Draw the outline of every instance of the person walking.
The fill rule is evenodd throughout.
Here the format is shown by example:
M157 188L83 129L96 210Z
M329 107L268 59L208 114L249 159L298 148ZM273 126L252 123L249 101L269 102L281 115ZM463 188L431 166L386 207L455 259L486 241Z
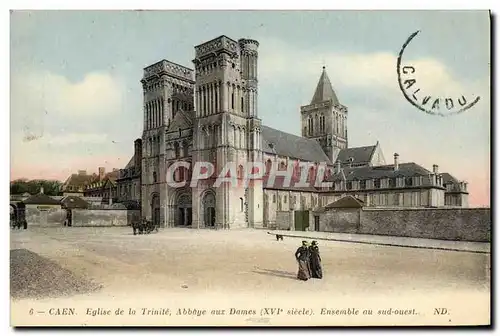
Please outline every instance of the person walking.
M312 241L310 248L309 246L310 259L310 263L311 277L313 278L322 279L323 275L321 262L321 258L317 241Z
M297 278L300 280L306 281L311 277L309 265L310 261L309 260L309 256L310 252L309 250L307 241L302 241L302 246L298 248L295 254L295 257L298 263L298 269Z

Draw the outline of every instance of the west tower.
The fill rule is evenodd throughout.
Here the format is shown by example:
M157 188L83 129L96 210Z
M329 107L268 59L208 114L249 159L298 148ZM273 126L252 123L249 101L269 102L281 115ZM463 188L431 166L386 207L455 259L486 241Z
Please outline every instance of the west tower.
M258 116L257 106L258 88L257 64L258 54L258 41L241 38L238 42L224 35L195 47L195 80L196 84L195 101L196 110L193 125L193 162L206 161L210 162L217 168L214 177L219 175L228 162L233 163L236 168L231 174L238 177L238 186L231 186L228 182L214 187L208 184L199 183L199 188L193 191L193 207L201 210L193 217L193 226L216 226L222 228L257 226L262 225L262 211L253 211L254 207L261 207L262 191L261 183L251 184L245 188L242 180L247 162L255 160L261 162L260 142L261 122Z
M163 60L145 68L142 80L144 107L144 120L142 140L142 172L141 177L142 191L142 216L152 220L155 224L165 225L167 199L165 143L165 135L168 128L177 113L181 110L192 109L194 104L193 97L194 82L193 77L193 70L166 60Z

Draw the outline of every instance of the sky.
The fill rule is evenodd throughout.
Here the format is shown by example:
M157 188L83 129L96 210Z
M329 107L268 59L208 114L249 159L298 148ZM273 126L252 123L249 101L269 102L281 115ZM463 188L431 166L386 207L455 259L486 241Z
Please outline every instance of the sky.
M143 68L164 58L193 69L194 46L224 34L234 39L251 38L259 41L259 115L265 125L300 135L300 106L309 104L324 65L341 104L348 108L348 125L349 147L372 145L379 141L388 164L392 163L393 153L398 152L400 162L415 162L430 170L435 163L440 170L468 182L470 206L490 206L490 24L488 11L160 11L13 11L10 16L10 86L11 178L41 178L65 180L70 174L82 169L92 173L102 166L108 170L125 167L133 154L133 141L141 136L143 123L141 80ZM460 114L444 117L424 113L407 102L399 89L395 62L403 44L417 29L419 34L405 50L403 64L415 67L416 88L436 97L481 97L475 106Z

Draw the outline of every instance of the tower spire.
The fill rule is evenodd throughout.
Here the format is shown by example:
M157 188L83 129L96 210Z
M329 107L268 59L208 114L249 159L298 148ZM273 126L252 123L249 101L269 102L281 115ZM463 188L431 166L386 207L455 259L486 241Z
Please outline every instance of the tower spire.
M326 66L323 66L321 75L319 80L313 97L311 101L311 105L325 101L332 100L335 105L339 104L338 98L333 89L329 78L326 71Z

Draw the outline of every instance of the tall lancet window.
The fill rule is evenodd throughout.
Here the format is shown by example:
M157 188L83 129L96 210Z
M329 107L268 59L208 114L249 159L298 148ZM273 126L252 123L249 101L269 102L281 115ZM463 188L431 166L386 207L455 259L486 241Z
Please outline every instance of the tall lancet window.
M215 91L215 111L216 113L219 109L218 91L218 88L216 84Z

